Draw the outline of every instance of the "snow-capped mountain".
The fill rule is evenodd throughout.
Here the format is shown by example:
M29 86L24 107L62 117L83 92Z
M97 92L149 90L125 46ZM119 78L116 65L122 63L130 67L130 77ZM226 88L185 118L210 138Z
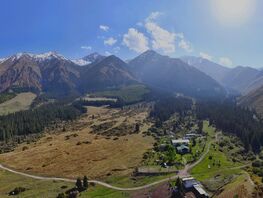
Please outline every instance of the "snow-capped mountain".
M18 53L7 58L4 62L0 62L0 92L8 90L28 90L26 89L47 93L54 97L72 96L90 90L95 90L99 88L114 87L122 86L131 83L137 82L132 75L127 69L127 65L120 59L113 56L107 57L107 58L96 53L83 58L83 62L77 62L82 65L88 63L92 63L92 67L86 66L79 67L76 63L55 52L49 52L41 54L22 53Z
M83 59L74 59L76 60L72 60L72 62L80 66L82 66L87 65L91 63L90 61L87 61Z
M80 66L82 66L87 65L93 63L97 63L101 61L107 57L99 54L100 53L95 52L80 59L76 59L71 61Z
M49 52L40 54L24 53L18 53L7 58L0 59L0 63L2 59L3 60L2 62L6 60L11 59L13 61L18 60L22 57L27 57L33 59L37 61L42 61L54 59L58 59L65 60L69 61L69 59L67 59L63 56L55 52Z

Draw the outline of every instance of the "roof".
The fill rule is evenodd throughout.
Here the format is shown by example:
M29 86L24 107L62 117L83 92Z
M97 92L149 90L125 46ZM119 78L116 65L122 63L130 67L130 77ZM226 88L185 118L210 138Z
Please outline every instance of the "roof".
M193 180L195 178L191 177L186 177L188 178L183 178L182 181Z
M189 147L184 145L181 145L177 147L177 150L181 150L185 149L189 150Z
M198 136L198 134L192 133L189 133L185 134L185 136Z
M192 178L187 178L189 179L185 178L187 180L183 180L183 184L186 189L192 188L194 185L198 185L199 184L197 180L196 182L196 180Z
M207 197L207 194L203 188L198 184L197 184L193 186L197 192L201 195L206 195Z
M175 140L171 140L172 144L180 144L185 143L189 144L190 141L186 139L177 139Z

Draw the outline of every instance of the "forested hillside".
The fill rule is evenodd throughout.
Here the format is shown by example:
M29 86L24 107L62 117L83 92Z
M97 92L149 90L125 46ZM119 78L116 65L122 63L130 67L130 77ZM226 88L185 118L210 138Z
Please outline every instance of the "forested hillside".
M254 111L240 107L236 106L236 104L232 102L217 103L215 102L211 102L207 103L197 103L197 117L200 119L208 119L210 122L210 124L214 124L217 128L225 132L233 134L239 137L243 141L244 145L247 150L251 149L255 152L259 152L260 148L263 144L263 123L261 119L257 115Z
M78 117L84 111L81 107L70 105L65 105L57 103L52 104L48 104L32 110L28 110L15 113L4 116L0 116L0 141L6 141L13 138L15 136L26 135L30 134L39 133L43 131L46 127L58 121L68 120L72 120Z

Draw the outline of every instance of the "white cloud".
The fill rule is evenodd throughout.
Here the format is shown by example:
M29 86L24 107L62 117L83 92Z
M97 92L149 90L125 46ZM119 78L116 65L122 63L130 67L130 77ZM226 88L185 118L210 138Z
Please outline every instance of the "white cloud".
M210 55L204 52L200 52L199 56L200 54L200 58L201 57L208 60L212 61L213 60L213 56Z
M123 44L129 48L129 49L139 53L141 53L149 49L148 44L148 39L144 34L133 28L130 28L127 33L123 35Z
M193 50L192 46L190 42L185 40L186 39L181 39L178 45L181 49L183 49L188 52L192 52Z
M145 21L148 22L150 22L156 19L162 15L163 15L163 13L158 11L154 12L152 12L146 19Z
M113 49L113 50L115 54L119 52L120 50L120 46L119 48L118 46Z
M99 28L104 31L107 32L109 29L109 27L105 25L100 25Z
M163 13L159 12L152 12L145 20L145 27L149 34L150 32L152 39L152 45L153 49L157 50L161 50L165 53L171 53L175 52L175 47L176 33L170 32L167 30L159 26L154 20L155 20Z
M90 46L81 46L81 49L90 50L93 48Z
M166 53L171 53L175 52L175 44L176 34L174 33L172 33L160 27L160 26L153 22L146 22L145 26L147 30L151 35L153 40L152 41L152 45L153 49L157 50L159 49Z
M143 25L143 23L141 22L137 22L136 25L140 27L144 26Z
M231 60L227 57L222 57L220 58L219 59L219 64L226 66L232 66L233 64L232 60Z
M105 51L105 55L107 56L111 56L113 54L111 52L107 51Z
M108 45L111 46L113 45L118 41L112 37L109 38L105 40L104 41L104 45Z

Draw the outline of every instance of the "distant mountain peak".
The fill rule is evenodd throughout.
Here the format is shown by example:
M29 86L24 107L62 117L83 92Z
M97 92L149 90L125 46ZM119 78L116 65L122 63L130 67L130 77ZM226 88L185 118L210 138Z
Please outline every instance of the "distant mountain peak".
M144 52L140 55L139 54L140 57L149 56L157 56L155 55L162 56L160 54L155 51L150 49L151 50L148 50Z
M10 57L9 56L9 60L11 58L12 61L18 60L22 58L31 58L36 60L39 61L49 60L54 58L59 59L67 60L64 56L59 54L55 52L50 52L52 51L40 54L36 54L28 53L24 52L18 53Z
M46 53L40 54L35 55L32 57L42 61L43 60L47 60L47 59L49 60L54 58L58 59L67 60L69 59L67 59L62 55L56 52L53 52L51 51Z
M96 52L93 53L92 53L82 58L84 60L86 60L92 62L96 61L100 59L104 59L106 57Z

